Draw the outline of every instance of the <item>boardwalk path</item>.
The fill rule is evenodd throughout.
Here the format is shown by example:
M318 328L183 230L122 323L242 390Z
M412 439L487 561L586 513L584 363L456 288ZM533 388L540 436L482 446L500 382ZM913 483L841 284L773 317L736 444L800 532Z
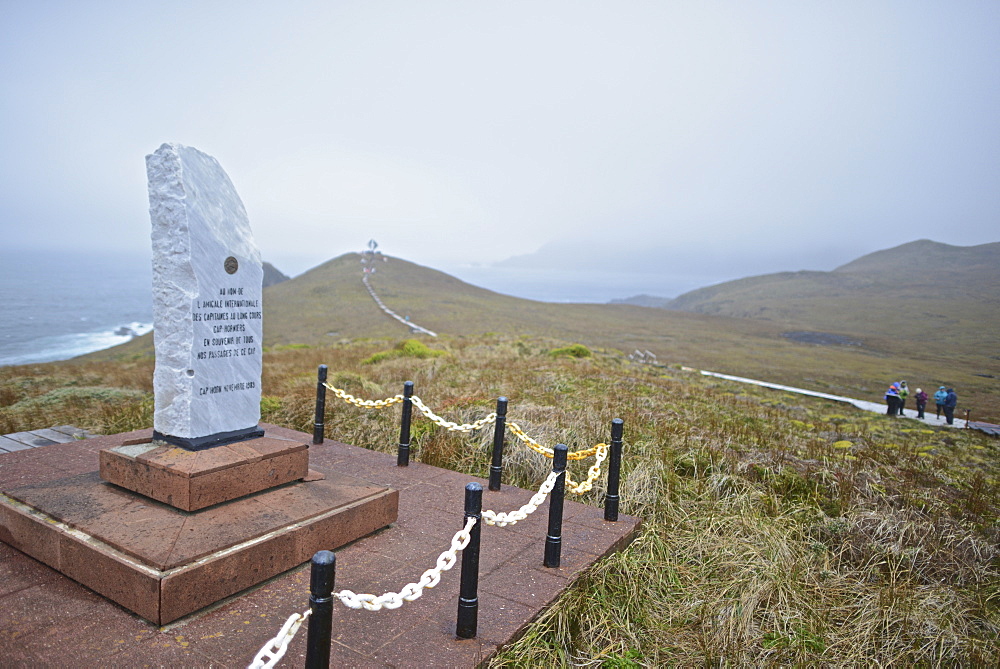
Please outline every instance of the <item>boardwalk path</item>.
M388 315L408 327L414 333L422 333L433 337L437 337L436 333L409 321L407 317L403 317L387 307L378 296L368 281L368 274L362 276L362 281L366 289L379 308Z
M763 381L708 371L700 370L702 375L779 390L809 396L850 404L862 410L885 414L886 410L885 404L845 397ZM940 419L936 418L932 404L930 403L923 419L918 419L916 410L911 408L905 411L904 417L920 421L929 425L945 427L966 428L966 420L955 417L953 425L948 425L942 415ZM970 427L978 427L974 421Z

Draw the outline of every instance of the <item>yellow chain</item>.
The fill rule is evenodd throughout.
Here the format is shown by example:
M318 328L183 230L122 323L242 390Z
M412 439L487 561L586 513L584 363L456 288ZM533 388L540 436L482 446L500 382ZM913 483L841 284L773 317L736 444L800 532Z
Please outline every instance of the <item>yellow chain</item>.
M589 468L587 479L579 483L575 482L567 470L565 482L567 490L579 496L591 490L594 482L600 475L602 464L607 455L607 444L600 443L593 447L573 452L567 454L567 461L581 460L596 455L596 463ZM549 458L555 457L553 449L542 446L526 434L516 423L507 422L506 426L531 449Z
M608 448L607 444L601 443L594 447L596 451L596 459L595 464L590 467L588 471L588 478L580 483L576 483L570 476L569 472L566 473L566 489L575 494L581 495L592 490L594 483L601 473L601 465L606 457Z
M536 441L530 437L514 422L507 422L506 425L514 435L520 439L533 450L551 459L555 456L553 449L541 445ZM607 446L604 444L599 444L591 448L567 453L567 461L582 460L595 455L601 446Z
M384 408L403 401L404 395L397 395L393 397L382 400L362 400L354 396L347 393L343 390L335 387L326 382L323 385L341 399L360 408Z

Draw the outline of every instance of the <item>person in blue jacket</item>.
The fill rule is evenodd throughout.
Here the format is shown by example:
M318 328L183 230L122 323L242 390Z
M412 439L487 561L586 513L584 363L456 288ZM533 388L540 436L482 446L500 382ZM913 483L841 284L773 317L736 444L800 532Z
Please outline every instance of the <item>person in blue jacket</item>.
M944 411L947 424L951 425L954 421L954 412L957 405L957 395L952 388L948 388L946 397L944 403Z
M936 404L936 417L940 420L947 393L945 386L940 386L933 396Z
M884 398L887 404L887 408L886 415L891 416L896 416L899 409L899 393L898 384L892 383L886 392Z

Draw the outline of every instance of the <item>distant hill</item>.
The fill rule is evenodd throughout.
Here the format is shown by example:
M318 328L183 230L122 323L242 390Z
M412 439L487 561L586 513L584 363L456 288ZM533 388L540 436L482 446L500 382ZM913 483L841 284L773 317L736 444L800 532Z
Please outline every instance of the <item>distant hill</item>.
M921 344L940 346L960 352L971 350L1000 352L1000 242L970 247L957 247L922 239L890 249L869 254L829 272L802 271L770 274L732 281L691 291L667 303L664 308L714 315L770 321L789 328L818 330L847 335L906 339Z
M638 306L657 308L667 308L672 299L650 295L641 294L630 297L610 300L609 304L626 304Z
M875 276L897 274L901 272L912 273L931 279L942 273L956 276L982 273L997 279L1000 275L1000 242L964 247L950 245L927 240L919 240L892 248L873 252L839 267L833 271L843 273L863 273Z
M289 280L289 277L276 268L269 262L263 262L263 280L262 284L264 288Z

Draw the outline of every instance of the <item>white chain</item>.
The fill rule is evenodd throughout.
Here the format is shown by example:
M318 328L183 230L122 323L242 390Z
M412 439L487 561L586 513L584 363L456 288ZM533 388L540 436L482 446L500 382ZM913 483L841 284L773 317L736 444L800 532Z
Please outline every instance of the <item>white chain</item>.
M339 398L349 403L362 408L384 408L403 401L404 395L396 395L390 398L379 400L362 400L352 395L341 389L335 387L328 383L324 382L323 385L334 393Z
M483 520L487 524L502 527L515 524L519 521L524 520L540 506L554 487L559 472L551 472L548 477L541 485L538 492L524 505L520 509L506 513L502 512L498 513L491 510L482 511Z
M478 430L496 421L496 412L492 413L481 419L473 423L460 425L454 422L448 421L438 416L416 396L410 398L413 404L429 419L441 426L451 431L456 431L466 433Z
M441 573L451 569L457 561L457 552L465 548L471 539L470 532L476 521L475 517L469 517L464 528L456 533L452 539L450 549L440 555L434 568L426 570L417 583L409 583L401 589L399 593L388 592L379 596L368 594L357 594L347 589L334 594L344 605L354 609L364 608L369 611L376 611L383 608L390 609L399 608L406 601L414 601L422 595L425 588L434 588L440 581Z
M283 657L290 642L304 621L313 613L311 607L302 614L294 613L289 617L276 636L268 642L257 654L247 669L271 669Z

